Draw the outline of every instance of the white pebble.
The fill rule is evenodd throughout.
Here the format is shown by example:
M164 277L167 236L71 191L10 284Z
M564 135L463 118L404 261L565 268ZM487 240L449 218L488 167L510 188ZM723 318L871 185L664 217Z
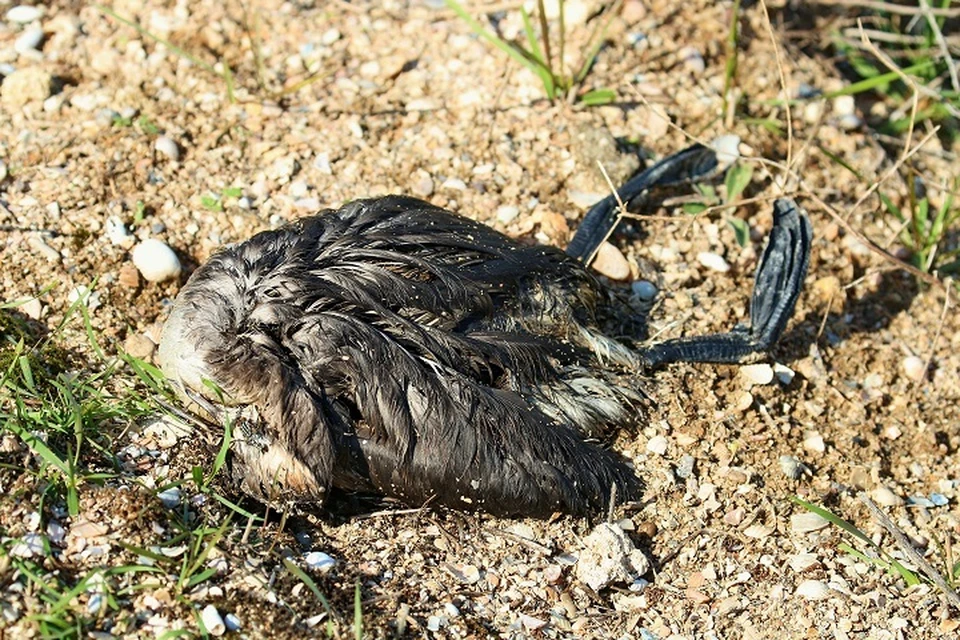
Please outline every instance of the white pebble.
M329 571L331 569L336 565L336 560L326 553L318 551L308 552L304 557L304 561L307 567L311 569L323 572Z
M322 34L320 40L323 45L329 46L341 39L341 32L337 28L333 27L326 31Z
M44 38L44 33L42 29L38 27L32 27L27 29L14 41L14 49L17 53L22 55L31 51L37 51Z
M234 613L229 613L224 616L224 620L227 630L231 631L235 631L241 628L242 624L240 620Z
M855 98L851 95L842 95L833 99L833 112L839 117L846 115L850 115L855 113Z
M815 124L820 121L823 113L823 102L819 100L807 103L803 109L803 120L809 124Z
M753 364L751 365L745 365L740 368L740 372L743 377L752 384L761 385L769 384L774 379L774 369L768 364Z
M321 207L320 199L316 197L307 197L296 200L293 204L295 208L312 212L317 212Z
M117 216L111 216L107 219L105 233L112 245L121 246L128 246L132 245L135 238L127 229L122 220Z
M795 372L790 368L784 365L777 363L773 364L773 371L780 383L784 385L789 385L795 377Z
M730 266L724 258L718 254L711 252L700 252L697 257L700 264L708 268L723 273L730 271Z
M180 148L176 142L171 138L167 136L159 136L155 142L155 149L160 153L173 161L179 161L181 153Z
M710 147L715 151L719 165L728 165L737 161L740 157L739 147L740 143L740 137L733 134L726 134L718 137L711 142Z
M9 552L11 556L27 558L35 556L42 556L45 552L45 539L43 535L36 533L27 533L11 547Z
M147 239L139 244L133 249L132 258L134 264L146 280L153 282L160 282L175 278L181 273L181 263L172 249L164 243L155 239Z
M789 455L782 455L779 459L781 469L785 476L794 480L798 479L805 474L809 474L810 470L799 460L793 456Z
M794 533L807 533L819 530L828 526L829 522L818 514L811 512L804 512L796 514L791 517L791 528Z
M811 568L819 564L817 557L811 553L799 553L792 556L788 562L788 563L793 570L799 573Z
M172 487L160 492L157 495L162 504L167 508L175 508L181 503L181 490L177 487Z
M244 210L250 210L252 207L252 202L250 198L246 196L241 196L237 202L238 207Z
M630 266L626 259L618 248L610 243L605 241L600 247L594 260L592 266L596 271L613 280L626 280L630 275Z
M631 286L632 292L641 300L646 302L654 299L658 293L658 289L652 282L645 280L641 280L634 282Z
M587 192L576 190L569 190L567 194L568 200L574 205L585 210L588 209L607 196L601 193Z
M823 453L825 450L825 442L821 434L815 430L812 430L805 432L803 443L804 448L815 453Z
M796 594L808 600L822 600L829 597L831 590L827 584L818 580L806 580L797 587Z
M30 23L42 17L44 11L40 7L25 5L19 5L10 9L6 14L6 20L11 23L26 24Z
M902 505L905 501L886 486L881 486L871 492L870 494L874 501L883 506L892 507Z
M841 116L838 120L839 128L845 131L852 131L860 128L863 123L862 119L855 114L848 114Z
M743 531L744 536L755 539L763 539L770 536L775 530L771 527L767 525L756 524L748 527Z
M427 624L427 628L429 631L436 632L440 630L441 624L441 619L437 616L429 616Z
M511 205L505 205L498 208L496 214L497 219L501 224L506 225L513 221L519 214L519 208Z
M441 189L446 189L458 191L464 191L467 187L466 183L462 180L457 178L447 178L441 185Z
M926 362L917 356L907 356L902 362L902 367L907 377L911 380L918 382L922 381L926 376Z
M705 70L705 62L702 55L699 50L691 46L685 46L678 52L678 56L682 61L687 69L692 73L698 75L702 74Z
M290 195L295 199L300 199L306 197L310 189L309 185L304 180L296 180L291 182L289 186Z
M646 451L662 456L666 453L668 446L668 441L663 435L657 435L649 440L646 446Z
M215 606L211 605L207 605L201 612L201 620L208 633L214 636L220 636L224 634L226 630L226 624Z

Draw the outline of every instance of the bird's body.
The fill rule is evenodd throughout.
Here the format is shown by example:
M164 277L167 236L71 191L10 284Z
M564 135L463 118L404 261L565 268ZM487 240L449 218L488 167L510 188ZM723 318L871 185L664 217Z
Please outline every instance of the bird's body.
M232 470L245 492L270 501L322 502L331 487L379 492L413 505L435 503L502 514L547 515L557 511L587 514L607 507L613 488L620 499L638 498L640 481L626 462L595 441L613 429L634 424L644 416L643 377L647 363L683 359L691 347L688 341L647 357L634 344L610 337L602 330L601 318L625 312L612 294L576 259L553 247L525 245L476 222L412 198L388 197L355 202L256 236L220 252L194 274L177 299L161 340L160 366L185 396L233 418Z

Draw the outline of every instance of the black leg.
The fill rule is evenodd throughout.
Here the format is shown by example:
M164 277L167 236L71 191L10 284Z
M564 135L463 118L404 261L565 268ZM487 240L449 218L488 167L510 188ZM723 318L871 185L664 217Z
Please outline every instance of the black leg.
M808 267L812 236L812 228L808 218L791 199L778 199L774 205L774 224L769 241L757 270L751 306L751 324L749 328L739 326L727 333L676 339L653 345L639 352L645 363L654 366L675 362L743 363L755 358L772 347L780 336L793 313Z
M656 187L703 179L719 167L716 151L708 147L696 144L660 161L632 178L616 191L620 201L627 204L649 189ZM591 262L600 246L610 235L620 219L617 198L612 194L594 205L585 215L566 251L567 254L587 264Z

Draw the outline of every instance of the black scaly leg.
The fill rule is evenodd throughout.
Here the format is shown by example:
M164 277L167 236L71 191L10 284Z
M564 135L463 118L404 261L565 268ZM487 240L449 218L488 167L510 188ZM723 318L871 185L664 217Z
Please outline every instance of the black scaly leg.
M809 219L792 200L783 198L774 202L774 223L769 240L756 273L750 313L751 327L739 326L726 333L675 339L656 344L640 351L640 356L649 367L675 362L743 363L749 361L775 344L793 313L808 267L812 236L812 229Z
M620 201L626 204L653 187L662 186L703 179L716 170L719 164L716 152L712 149L700 144L696 144L677 153L667 157L635 176L616 191ZM585 215L566 251L566 253L587 265L591 262L600 246L609 236L620 220L617 197L611 194L594 205Z

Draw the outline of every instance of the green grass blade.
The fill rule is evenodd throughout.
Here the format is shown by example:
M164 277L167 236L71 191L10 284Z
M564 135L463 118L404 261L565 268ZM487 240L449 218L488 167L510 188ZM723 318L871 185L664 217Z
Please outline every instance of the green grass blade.
M811 512L816 514L855 537L870 545L871 547L878 548L876 544L864 533L852 524L829 511L811 503L807 502L796 496L791 496L790 500L796 504Z
M355 640L362 640L363 636L363 620L360 581L355 582L354 607L354 624L353 622Z
M582 95L579 100L583 104L587 106L594 106L610 104L616 100L617 94L614 90L607 88L602 88L600 89L592 90Z
M285 568L298 579L307 586L321 604L328 615L331 619L335 617L334 612L328 601L319 589L315 581L292 560L285 556L282 561Z
M456 13L461 19L465 21L473 32L478 36L486 40L515 60L535 73L537 72L537 64L533 60L509 43L505 41L483 26L468 13L458 1L454 0L445 0L448 7Z
M530 52L535 61L539 63L535 70L544 86L546 92L549 99L553 100L556 96L556 85L554 81L554 75L548 63L545 58L538 41L529 15L527 11L521 7L521 14Z
M900 78L900 72L891 72L865 79L842 88L835 91L829 92L821 96L825 99L830 99L845 95L854 95L868 91L885 85ZM926 70L934 65L935 60L929 59L919 63L905 68L900 71L904 74L915 74L918 72Z
M8 421L6 427L21 439L27 447L42 459L46 463L53 466L63 473L65 478L70 476L70 469L67 461L63 460L41 440L30 432L24 429L14 421Z

